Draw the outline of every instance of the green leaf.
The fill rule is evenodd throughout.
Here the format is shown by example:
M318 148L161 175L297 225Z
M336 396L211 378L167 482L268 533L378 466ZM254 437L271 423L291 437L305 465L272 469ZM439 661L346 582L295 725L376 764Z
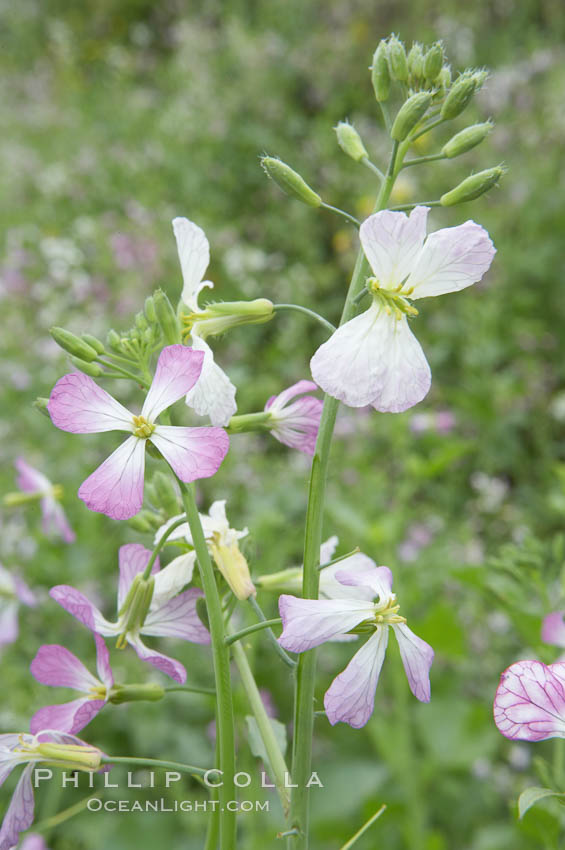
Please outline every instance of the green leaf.
M519 818L521 819L529 809L541 800L550 797L558 797L563 798L565 797L565 793L555 791L551 789L533 786L524 790L521 794L518 801L518 808Z
M264 762L268 772L272 775L273 771L261 737L257 723L254 717L250 715L246 715L245 719L248 727L248 741L252 754ZM287 738L285 725L274 718L269 718L278 744L281 751L284 757L287 746Z

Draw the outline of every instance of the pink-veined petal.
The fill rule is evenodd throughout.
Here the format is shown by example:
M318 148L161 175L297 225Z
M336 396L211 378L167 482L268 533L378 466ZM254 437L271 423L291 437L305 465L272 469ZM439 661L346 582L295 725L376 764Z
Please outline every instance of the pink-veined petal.
M131 436L121 445L83 482L78 491L78 495L90 510L103 513L115 520L130 519L140 511L143 501L145 458L145 440Z
M494 698L494 720L500 732L508 738L517 740L538 741L553 737L565 737L565 665L561 662L548 666L536 660L526 660L515 663L503 672Z
M272 426L270 432L277 440L286 445L312 455L314 454L323 404L322 400L306 394L287 405L291 398L312 389L319 389L313 382L303 380L276 396L270 398L265 407L272 415Z
M360 600L343 599L337 600L318 600L304 599L284 594L279 597L279 610L283 623L283 631L277 642L286 649L298 653L308 650L338 635L343 634L374 615L374 605Z
M99 678L107 690L106 697L106 701L108 698L108 690L114 685L114 679L110 663L109 652L104 640L101 636L95 633L94 638L95 638L97 659L97 670Z
M121 546L119 552L119 571L118 594L117 609L120 610L124 602L131 585L136 575L144 571L151 556L152 552L140 544L133 543ZM150 572L155 575L159 569L159 560L157 557Z
M563 612L557 611L551 613L544 618L542 625L542 629L541 636L543 641L549 644L555 645L561 648L565 648L565 625Z
M186 405L193 408L198 415L209 417L212 424L218 426L226 425L238 409L235 401L236 389L225 372L215 363L213 353L207 343L195 334L193 334L191 344L193 349L204 352L204 359L200 376L195 386L186 395Z
M33 676L42 684L57 687L66 687L86 693L90 693L91 688L99 687L100 683L74 654L61 645L53 644L51 645L42 645L30 665L30 670ZM50 728L45 726L41 728Z
M204 232L198 225L184 217L175 217L172 222L183 279L182 299L193 311L198 309L197 299L203 277L209 264L210 254L209 244ZM206 282L207 285L212 286L211 282Z
M17 472L17 486L24 492L44 492L50 490L51 486L51 482L38 470L28 464L22 457L18 457L14 462Z
M210 644L210 634L198 616L196 608L196 600L204 595L199 588L192 588L176 596L154 611L150 611L140 632L146 636L175 637L201 644Z
M196 383L201 373L204 356L203 352L178 344L167 346L161 351L152 383L145 400L141 413L149 422L153 423L160 413L184 396Z
M411 690L415 697L422 702L430 702L430 688L429 673L434 657L434 652L432 647L412 632L406 624L392 624L398 644L403 664Z
M489 268L496 252L488 233L485 229L471 220L461 225L437 230L428 236L406 284L406 288L414 288L410 298L414 300L461 290L480 280Z
M43 531L46 536L51 536L57 534L62 538L64 542L69 544L75 542L76 536L69 524L62 506L57 500L51 497L46 497L41 500L42 524Z
M416 206L408 216L403 212L381 211L370 216L361 224L360 237L364 252L376 278L382 287L390 289L400 285L413 269L422 247L426 233L428 207Z
M190 427L164 426L158 425L150 439L163 455L178 477L185 482L189 482L214 475L220 466L229 448L229 437L224 429L213 427Z
M17 845L20 833L29 828L33 822L34 816L34 797L31 777L34 764L29 764L25 768L17 784L6 812L0 830L0 850L11 850Z
M95 433L116 430L133 431L132 414L103 389L89 376L78 372L65 375L56 384L51 393L47 407L52 421L58 428L73 433Z
M86 626L92 631L102 635L108 636L116 634L116 631L112 624L105 619L96 606L91 603L82 593L71 586L63 585L59 585L54 587L49 591L49 595L73 616Z
M50 705L41 708L34 714L30 722L30 731L35 734L43 729L47 729L76 734L84 728L102 709L106 703L104 699L93 700L88 697L84 697L66 703Z
M333 725L340 721L347 723L353 728L360 728L366 724L373 712L375 693L386 650L388 639L388 629L380 627L352 658L345 670L336 677L324 697L324 704L329 722Z
M135 650L139 658L155 667L182 685L186 680L186 670L182 664L176 660L147 647L141 640L139 636L135 637L128 635L127 640Z

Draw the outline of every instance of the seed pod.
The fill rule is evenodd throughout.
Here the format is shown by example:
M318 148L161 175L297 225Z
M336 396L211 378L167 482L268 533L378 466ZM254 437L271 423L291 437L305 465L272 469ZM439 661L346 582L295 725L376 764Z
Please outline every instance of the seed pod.
M444 58L442 44L437 42L432 45L426 53L424 59L424 74L425 78L429 83L433 83L439 75L442 68Z
M82 372L92 377L99 377L104 374L104 370L98 363L92 362L87 362L77 357L71 356L70 359L73 365Z
M420 121L424 115L432 101L432 94L429 92L418 92L410 97L401 107L395 118L391 131L391 138L396 141L401 142L405 140L408 135Z
M476 90L476 81L471 75L463 74L457 79L448 93L441 109L440 117L445 120L451 120L461 114L472 98Z
M156 323L157 319L155 311L154 301L152 296L148 296L145 301L144 306L144 312L147 319L150 323Z
M93 347L86 342L69 331L59 327L51 327L50 332L52 337L58 345L70 354L88 362L96 360L98 353Z
M473 200L488 191L497 184L501 176L506 172L506 168L502 166L496 166L469 176L453 189L441 196L440 200L441 206L451 206Z
M335 129L338 143L342 150L355 161L358 162L365 158L368 158L368 154L359 134L355 128L350 124L346 122L339 122Z
M284 162L276 158L267 156L261 158L261 164L265 172L279 187L286 194L312 207L320 207L322 203L322 199L304 180L300 175Z
M384 102L389 99L390 91L390 74L387 56L388 51L386 42L383 39L379 44L373 56L371 71L371 79L377 102Z
M442 153L449 158L453 158L465 153L481 143L491 131L493 126L492 122L488 121L483 123L479 123L468 127L453 136L442 148Z
M105 348L102 342L92 335L85 333L80 336L86 343L96 350L97 354L101 354L105 353Z
M392 78L401 82L407 82L409 73L406 51L403 44L394 35L389 39L388 46L388 55L391 74Z
M412 85L421 83L424 76L424 56L422 46L418 43L414 43L409 53L407 58L409 70L410 78Z
M156 316L167 344L176 344L181 342L179 324L174 310L169 299L163 290L157 289L153 296L155 310Z

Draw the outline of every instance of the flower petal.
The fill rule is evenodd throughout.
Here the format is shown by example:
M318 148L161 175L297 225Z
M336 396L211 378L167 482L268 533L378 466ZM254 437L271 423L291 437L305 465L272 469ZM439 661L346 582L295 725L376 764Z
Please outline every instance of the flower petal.
M347 598L363 599L367 601L372 601L376 595L380 595L378 590L371 583L371 579L375 578L370 571L376 568L375 562L363 553L357 553L320 570L320 595L326 598L340 599ZM359 581L353 582L348 580L349 574L359 576Z
M318 389L316 385L309 381L303 381L299 382L279 395L269 399L265 407L272 415L272 427L270 432L277 440L286 445L312 455L314 454L323 404L322 400L311 396L305 395L290 404L284 404L294 395L305 392L309 389Z
M84 728L102 709L106 705L105 700L93 700L88 697L84 697L65 703L46 706L38 710L30 720L30 731L35 734L43 729L57 730L63 732L75 734Z
M110 663L109 652L104 640L100 635L96 634L94 636L96 645L97 659L97 669L98 675L101 681L105 686L107 691L114 685L114 679ZM108 698L108 693L106 693L106 702Z
M197 614L196 605L196 600L204 595L199 588L192 588L169 600L166 604L149 613L141 630L142 634L150 636L171 637L181 638L195 643L210 644L210 635Z
M9 850L17 845L20 833L29 828L33 822L34 816L34 798L31 777L34 764L29 764L25 768L17 784L6 812L0 830L0 850Z
M332 559L339 542L339 538L335 535L333 535L322 543L320 547L320 564L326 563Z
M196 384L187 394L185 403L201 416L208 416L213 425L226 425L237 410L235 399L236 389L224 371L215 363L213 353L207 343L195 334L192 334L192 348L204 353L204 358L201 375Z
M417 205L408 216L403 212L381 211L370 216L361 224L360 237L364 252L376 278L382 287L390 289L400 285L411 272L420 253L426 233L426 224L429 208Z
M304 599L282 594L279 598L279 610L283 623L283 631L277 642L286 649L298 653L308 650L334 637L345 633L373 615L375 605L359 600L342 599L338 600L320 600Z
M78 491L78 495L90 510L103 513L116 520L129 519L140 511L143 501L144 474L145 464L145 440L131 436L120 446L83 482Z
M318 387L314 382L307 380L300 380L277 395L270 397L265 406L265 410L272 409L281 409L292 399L296 396L309 392L317 391Z
M193 310L198 310L197 296L200 290L203 277L209 264L210 254L209 244L204 232L198 225L184 217L175 217L172 222L184 284L181 299ZM213 286L208 281L206 285Z
M147 647L139 637L135 637L128 635L127 639L135 650L140 659L152 665L182 685L186 680L186 670L182 664L176 660Z
M329 722L333 725L340 721L347 723L353 728L360 728L366 724L373 712L375 693L386 650L388 639L388 629L380 627L353 657L344 671L335 678L324 697L324 704Z
M141 415L153 423L160 413L184 396L196 383L201 373L204 356L203 352L178 344L165 347L159 356L154 377L142 408Z
M152 552L140 544L131 543L121 546L119 550L119 574L117 607L119 612L124 602L131 585L136 575L144 571L151 556ZM159 569L159 560L157 558L152 568L152 574L156 574Z
M554 737L565 737L565 684L563 679L565 664L559 663L547 666L539 661L525 660L511 665L501 676L494 700L494 720L500 732L507 737L516 740L539 741Z
M175 596L191 581L194 570L196 554L193 550L182 554L175 558L164 568L157 573L155 577L154 588L150 609L152 611L158 609L164 605Z
M49 591L49 595L73 616L86 626L92 631L102 635L109 636L117 633L113 625L106 620L95 605L92 604L81 592L70 586L64 585L59 585L54 587Z
M30 665L30 671L37 681L45 685L70 688L86 693L90 693L90 689L99 687L100 683L74 654L61 645L54 644L50 645L42 645ZM50 728L46 726L41 728Z
M64 511L60 503L55 499L51 497L46 497L41 500L42 524L43 531L46 536L50 536L57 534L62 538L64 542L69 544L75 542L76 536L68 522Z
M461 225L437 230L429 235L409 277L405 286L414 290L409 298L416 299L462 290L480 280L489 268L496 252L488 233L485 229L471 220Z
M17 457L14 463L18 473L17 480L17 486L24 492L28 492L47 491L51 489L51 482L40 472L31 466L21 457Z
M562 611L557 611L551 613L544 618L542 625L542 629L541 636L543 641L549 644L555 645L561 648L565 648L565 628L564 615Z
M220 466L229 448L229 437L224 429L213 427L188 427L164 426L158 425L150 439L161 452L176 474L182 481L189 482L214 475Z
M415 697L422 702L430 702L430 690L429 671L433 662L434 654L432 647L412 632L406 624L393 624L392 626L398 643L402 660L411 690Z
M378 595L378 606L388 603L392 595L392 574L389 568L385 566L378 566L367 556L361 553L346 560L347 567L336 570L335 577L341 584L354 587L371 588L373 598Z
M90 377L82 373L71 373L62 377L56 384L51 393L47 407L52 421L58 428L73 433L94 433L115 430L133 431L132 414L103 389Z

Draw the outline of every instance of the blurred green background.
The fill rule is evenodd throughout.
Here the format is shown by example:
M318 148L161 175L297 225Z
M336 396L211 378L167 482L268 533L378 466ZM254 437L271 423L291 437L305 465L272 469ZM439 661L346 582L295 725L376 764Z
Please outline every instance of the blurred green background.
M367 71L377 41L394 30L405 42L443 39L452 67L489 66L492 78L456 128L492 116L498 125L488 142L458 161L403 172L392 200L397 203L437 197L469 173L503 161L511 168L500 189L466 207L432 212L432 227L449 226L473 217L489 229L499 253L485 281L462 294L424 303L416 328L435 375L432 390L421 406L398 417L341 410L329 484L326 535L339 534L341 553L356 546L393 569L399 599L413 629L436 647L430 705L412 699L394 646L383 669L374 716L362 732L317 720L313 762L326 788L313 791L313 847L338 849L384 801L388 811L358 844L359 850L514 850L561 847L563 817L557 803L542 804L518 823L514 802L524 786L555 782L556 744L515 744L502 739L492 721L492 700L501 670L520 657L555 660L557 652L539 643L540 618L559 605L565 592L563 521L565 513L565 362L563 109L565 8L560 0L476 0L471 4L434 0L254 0L190 3L179 0L87 0L79 5L53 0L0 3L1 57L0 93L1 347L1 493L14 489L13 458L19 453L65 487L65 504L79 540L68 548L42 538L36 508L3 511L0 558L8 569L18 569L43 600L38 611L21 611L21 638L2 652L1 732L26 729L31 712L57 697L31 678L27 667L41 642L63 642L93 667L95 646L86 631L46 596L53 583L72 583L96 597L109 617L114 604L118 544L152 539L88 510L73 496L82 479L118 444L112 436L76 437L59 432L30 406L36 395L45 396L69 364L47 333L52 323L103 337L111 326L126 331L147 295L161 285L176 299L182 283L169 219L184 214L204 227L212 245L211 277L218 299L262 297L308 305L337 320L357 247L355 234L339 220L292 202L267 181L257 161L263 151L283 157L332 203L362 217L370 211L375 191L367 172L339 151L332 127L344 117L353 121L381 165L388 147ZM233 527L250 526L246 554L255 575L299 563L309 461L267 437L241 436L216 478L200 487L201 507L225 497ZM109 752L211 763L210 699L178 693L162 704L109 707L83 734ZM299 316L284 315L268 325L238 329L216 344L217 358L238 386L239 412L261 410L268 396L308 374L308 361L324 333ZM82 814L47 834L52 849L202 847L206 815ZM251 640L259 684L270 690L280 720L290 724L292 693L286 672L258 636ZM240 831L245 849L276 847L283 819L274 796L270 814L243 814ZM168 650L187 664L190 683L211 683L208 651L172 641ZM346 646L325 646L320 653L319 698L352 653ZM57 792L54 785L37 793L38 820L84 798L88 790ZM111 652L117 679L138 680L149 672L132 654ZM241 718L238 727L241 769L256 771ZM169 798L205 799L199 786L185 781ZM140 398L127 384L107 382L125 403ZM434 152L447 136L438 132L421 151ZM236 691L240 719L247 710L244 693ZM126 798L129 792L108 790L105 797ZM242 797L263 796L253 785Z

